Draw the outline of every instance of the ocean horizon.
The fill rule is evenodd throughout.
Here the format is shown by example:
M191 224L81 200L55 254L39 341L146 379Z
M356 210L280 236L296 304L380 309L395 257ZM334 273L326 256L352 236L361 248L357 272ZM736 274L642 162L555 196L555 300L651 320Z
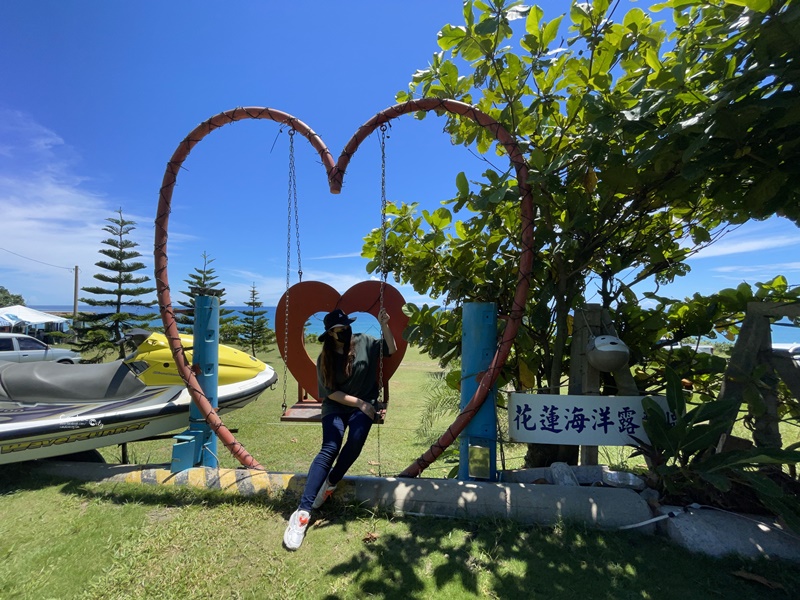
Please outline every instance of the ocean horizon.
M790 324L786 325L778 323L772 325L772 343L787 344L800 344L800 328ZM352 326L355 333L367 333L379 338L380 332L377 320L372 315L364 313L354 313L358 320ZM323 319L325 313L321 312L311 316L308 320L307 333L319 335L324 331ZM72 313L74 307L70 305L32 305L31 308L45 312ZM265 315L268 320L268 327L275 330L276 307L266 307L259 307L265 311ZM232 311L241 315L243 311L249 310L248 306L230 306L226 304L223 308ZM142 309L136 306L132 312L159 312L156 305L153 309ZM78 311L91 312L97 308L78 304ZM720 338L706 340L712 343L717 342L728 342L728 339ZM162 327L160 318L150 323L154 327Z
M376 337L380 337L380 330L377 320L372 315L365 313L354 313L357 319L352 326L354 333L367 333ZM306 330L308 334L321 335L324 331L323 319L326 313L321 312L311 316L307 321ZM29 307L43 312L54 313L67 313L71 315L74 307L70 305L32 305ZM277 307L269 307L265 306L258 309L264 311L270 329L275 329ZM222 308L232 311L239 316L243 316L243 311L252 310L247 306L230 306L226 304ZM151 309L144 309L140 307L131 307L133 313L159 312L157 305ZM78 304L78 312L96 312L99 307L94 307ZM152 327L163 327L160 317L150 322ZM184 308L174 306L174 308ZM282 320L285 315L281 315Z

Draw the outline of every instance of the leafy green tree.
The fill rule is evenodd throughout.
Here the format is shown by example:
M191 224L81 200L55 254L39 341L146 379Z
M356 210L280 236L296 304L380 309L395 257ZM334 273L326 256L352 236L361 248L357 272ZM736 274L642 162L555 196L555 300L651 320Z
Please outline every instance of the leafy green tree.
M275 336L274 331L269 328L269 324L266 316L266 310L262 309L263 303L259 301L259 295L254 283L251 287L249 300L245 303L249 310L242 311L242 316L241 320L242 328L240 338L245 347L247 347L254 356L260 351L265 351L269 348L269 344L275 342Z
M143 300L142 297L152 294L156 288L141 286L151 280L149 276L136 276L136 272L145 268L144 263L137 261L141 254L135 249L139 244L129 239L129 235L135 228L136 223L125 219L120 208L117 217L105 219L109 224L102 229L111 236L101 242L105 247L98 252L107 258L94 264L102 271L92 277L109 287L102 285L83 287L82 291L97 297L80 298L81 303L98 308L97 312L82 312L78 314L78 341L74 344L84 357L85 362L100 362L109 355L116 354L118 358L124 358L127 350L121 342L128 329L140 327L147 328L151 322L158 317L158 313L135 312L130 309L150 308L155 304L154 300Z
M498 0L464 3L464 26L446 25L439 34L440 48L428 68L416 72L408 91L397 94L398 102L417 96L455 98L475 106L498 121L517 138L528 162L535 203L535 264L525 318L500 383L512 381L516 387L558 392L565 375L570 339L570 312L580 311L589 296L598 294L604 307L614 310L617 331L629 335L640 324L635 347L640 357L658 347L663 336L705 335L716 326L730 326L733 333L742 313L718 314L719 305L697 301L722 321L682 322L688 311L677 300L662 303L676 308L670 318L642 309L634 286L646 282L656 288L690 272L685 259L752 215L735 193L737 186L758 198L758 219L777 213L797 219L796 191L784 191L784 179L774 172L797 167L797 103L789 100L798 93L796 66L781 67L797 43L795 38L784 50L777 41L793 35L798 5L780 0L721 2L682 0L662 4L674 9L676 27L673 34L638 7L618 17L610 0L570 4L567 39L562 38L564 14L548 21L539 7ZM516 283L520 223L517 184L511 171L498 171L488 160L482 181L470 182L462 172L456 179L457 196L435 211L418 213L416 204L389 205L393 217L385 248L387 267L419 293L443 299L450 312L429 306L410 306L410 339L444 362L459 356L461 302L498 301L500 314L508 314ZM482 155L493 150L493 136L474 122L448 114L445 128L455 143L475 146ZM730 140L738 111L755 114L760 131ZM379 231L367 237L364 253L376 271L381 244ZM735 147L752 138L750 150ZM702 152L714 150L716 159L708 159Z
M536 379L525 387L559 389L569 334L569 310L581 305L591 279L601 283L606 305L637 282L653 277L664 284L688 270L682 260L693 251L680 243L687 236L720 224L715 208L700 194L662 193L680 175L636 161L641 130L661 125L659 113L639 118L654 122L630 124L630 109L652 101L647 80L652 71L645 58L658 54L667 32L638 9L616 24L605 0L592 5L573 3L570 12L572 39L556 43L564 15L547 23L540 8L500 2L465 4L465 27L444 26L438 42L454 59L436 54L430 67L415 74L409 93L398 94L399 101L421 92L423 96L447 96L469 102L504 124L526 150L537 207L535 251L537 256L527 320L517 339L517 358L523 355ZM415 204L389 208L396 215L387 243L388 267L419 290L457 305L451 313L420 310L411 320L429 323L451 345L458 333L449 321L461 318L457 306L464 301L499 301L499 312L508 314L516 280L519 216L516 181L507 173L488 168L474 187L462 173L456 180L458 197L446 203L453 206L417 216ZM488 153L493 140L489 132L471 121L448 116L446 127L455 143L476 144L479 152ZM609 289L617 273L633 271L626 288ZM512 20L525 25L516 37L522 52L516 55L506 43L515 36ZM470 72L460 74L456 56L470 63ZM695 234L699 247L711 236ZM431 350L440 340L426 337ZM463 220L454 220L453 213L467 213Z
M179 300L178 304L184 308L175 316L180 330L192 332L194 324L194 311L197 293L199 289L216 290L220 283L216 274L215 269L210 266L214 260L205 251L202 255L203 263L202 268L195 268L184 281L190 288L180 292L189 300ZM219 289L219 319L220 341L229 343L237 340L238 330L236 326L237 318L234 310L223 308L226 302L224 289Z
M25 303L23 296L17 294L13 294L6 288L0 285L0 307L12 306L19 305L24 305Z
M654 131L650 152L639 159L648 160L656 156L667 156L684 177L694 183L704 185L704 193L721 207L732 221L764 218L777 214L800 224L800 191L795 183L800 170L800 144L797 139L800 128L800 66L796 57L800 54L800 5L794 0L669 0L657 8L672 9L676 30L673 36L674 48L660 64L654 64L662 94L671 97L678 109L660 131Z

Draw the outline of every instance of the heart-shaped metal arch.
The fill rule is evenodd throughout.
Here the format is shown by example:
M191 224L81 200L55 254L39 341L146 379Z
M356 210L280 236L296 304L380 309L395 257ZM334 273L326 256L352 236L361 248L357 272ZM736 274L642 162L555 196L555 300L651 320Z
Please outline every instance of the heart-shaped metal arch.
M168 224L173 190L181 166L194 146L211 132L227 124L246 119L266 119L287 125L308 139L319 154L327 173L331 193L340 193L347 165L362 141L381 125L405 114L421 111L446 112L469 119L489 131L505 149L515 170L521 198L520 256L517 284L510 314L497 350L486 372L482 375L473 397L436 443L401 473L401 477L416 477L442 453L464 429L485 400L509 354L521 322L529 288L533 261L534 210L531 189L528 183L528 169L521 150L513 136L493 118L472 106L452 99L427 98L410 101L392 106L378 113L360 127L347 144L336 162L320 137L303 122L289 114L275 109L259 107L238 108L218 114L197 126L178 146L167 165L161 188L155 224L154 262L159 307L167 338L179 373L186 384L192 399L225 446L243 466L256 469L264 469L234 437L213 409L201 389L182 348L171 302L167 269Z

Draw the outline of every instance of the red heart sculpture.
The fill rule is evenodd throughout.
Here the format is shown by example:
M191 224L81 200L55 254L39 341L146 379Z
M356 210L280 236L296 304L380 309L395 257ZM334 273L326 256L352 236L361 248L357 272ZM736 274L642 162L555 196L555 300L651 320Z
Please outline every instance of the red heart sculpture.
M305 348L305 324L313 314L326 313L338 308L349 314L360 312L371 314L377 318L380 308L381 281L364 281L353 286L342 295L331 286L319 281L306 281L294 285L281 297L276 310L276 334L279 351L289 370L302 388L319 402L316 366L316 357L312 360ZM398 290L388 284L383 284L383 305L390 317L389 326L395 338L397 350L393 355L384 357L383 370L384 383L388 382L400 364L407 348L407 342L401 337L409 318L401 311L405 302ZM285 317L287 302L289 307L288 314L288 344L285 343L287 334Z

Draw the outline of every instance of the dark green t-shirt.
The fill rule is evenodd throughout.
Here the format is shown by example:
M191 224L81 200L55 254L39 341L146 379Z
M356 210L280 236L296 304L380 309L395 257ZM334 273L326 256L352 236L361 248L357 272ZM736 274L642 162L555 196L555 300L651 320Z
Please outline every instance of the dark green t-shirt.
M350 378L345 377L344 369L347 356L335 354L334 365L336 385L330 389L325 386L321 375L320 364L320 358L317 359L317 369L319 397L323 398L322 409L322 416L337 413L349 413L357 409L339 403L328 398L329 394L339 391L374 404L377 400L379 393L379 387L377 379L377 371L380 358L380 347L381 341L365 334L353 334L351 342L355 349L354 361ZM388 349L384 341L384 356L388 355Z

